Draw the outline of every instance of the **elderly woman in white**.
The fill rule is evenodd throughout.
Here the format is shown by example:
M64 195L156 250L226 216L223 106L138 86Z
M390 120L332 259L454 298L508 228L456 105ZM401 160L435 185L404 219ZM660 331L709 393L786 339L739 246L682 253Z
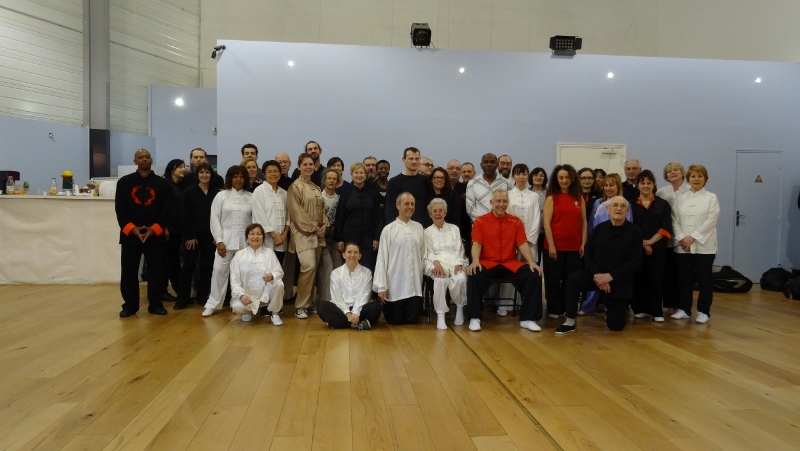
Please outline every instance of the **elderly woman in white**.
M434 309L437 313L437 328L443 330L448 328L445 322L445 315L448 311L446 299L446 290L450 290L451 298L456 307L454 325L462 325L464 321L463 314L463 307L466 303L466 284L467 280L465 269L468 264L465 254L459 228L455 225L446 223L447 205L444 199L435 198L427 205L428 213L434 223L424 230L425 249L424 266L424 274L432 278L434 283L433 298Z
M230 269L230 263L237 251L247 246L244 232L247 226L252 222L251 193L243 189L248 175L241 165L230 166L226 174L224 189L216 195L211 206L210 229L217 249L212 272L210 296L204 307L202 316L206 317L210 316L219 309L226 294Z
M248 247L235 254L231 263L230 276L232 294L231 301L231 307L234 313L242 315L242 321L247 322L251 320L253 314L257 314L260 307L265 306L270 313L272 324L278 326L283 324L278 314L283 306L284 286L282 281L283 273L282 266L273 250L263 245L265 234L263 227L256 223L248 226L245 231Z

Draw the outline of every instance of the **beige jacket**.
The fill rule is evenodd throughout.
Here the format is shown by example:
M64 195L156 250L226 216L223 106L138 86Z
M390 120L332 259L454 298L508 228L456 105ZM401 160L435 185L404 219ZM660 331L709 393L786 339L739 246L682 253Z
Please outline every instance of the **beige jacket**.
M330 225L325 212L324 203L320 189L312 181L306 181L300 176L288 189L286 203L290 221L291 236L289 246L289 252L299 252L320 247L325 247L325 238L318 238L315 233L317 228Z

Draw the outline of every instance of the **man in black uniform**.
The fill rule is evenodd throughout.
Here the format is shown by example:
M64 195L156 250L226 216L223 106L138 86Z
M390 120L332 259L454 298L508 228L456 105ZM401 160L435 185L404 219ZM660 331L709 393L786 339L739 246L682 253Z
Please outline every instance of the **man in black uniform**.
M585 269L573 273L567 278L565 295L566 309L566 322L557 328L555 333L560 335L575 331L575 321L580 292L599 290L603 293L606 310L606 323L609 330L618 331L624 329L629 303L633 296L634 277L641 264L643 236L639 227L627 221L625 217L629 210L627 201L620 195L609 200L607 208L611 219L598 225L592 231L584 248L584 257Z
M165 274L165 239L163 235L169 208L170 187L165 179L156 175L151 169L152 159L148 149L138 149L135 154L134 163L139 167L137 171L118 179L115 201L116 216L120 227L121 261L121 274L120 289L124 303L119 315L122 319L136 314L139 309L139 292L138 273L140 257L144 254L148 268L149 276L147 294L149 303L148 312L157 315L167 315L162 303L163 286Z
M399 213L395 205L397 197L404 192L408 192L414 197L416 205L427 206L433 189L428 177L417 173L420 163L420 150L414 147L405 148L402 160L406 168L400 174L390 179L387 187L384 206L385 224L390 224L396 219ZM431 225L432 221L428 215L426 208L419 208L414 211L412 219L424 227Z

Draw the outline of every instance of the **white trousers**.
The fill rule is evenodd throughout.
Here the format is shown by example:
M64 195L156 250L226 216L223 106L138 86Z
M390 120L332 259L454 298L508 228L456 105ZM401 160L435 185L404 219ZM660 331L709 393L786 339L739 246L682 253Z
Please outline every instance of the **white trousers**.
M238 250L227 250L226 257L222 257L216 252L213 267L211 280L210 295L204 308L212 308L220 311L222 303L227 293L228 282L230 273L230 264L234 256Z
M467 280L465 267L462 271L455 275L452 274L452 269L444 268L450 277L442 278L432 277L434 282L433 299L434 310L438 313L445 313L449 311L446 299L446 290L450 290L451 299L455 305L460 306L466 305L466 284Z
M239 314L257 313L259 307L266 306L269 311L274 314L279 312L283 306L284 286L282 280L275 280L269 291L265 290L260 297L256 296L250 296L253 304L246 306L242 303L240 299L231 299L231 307L234 313Z

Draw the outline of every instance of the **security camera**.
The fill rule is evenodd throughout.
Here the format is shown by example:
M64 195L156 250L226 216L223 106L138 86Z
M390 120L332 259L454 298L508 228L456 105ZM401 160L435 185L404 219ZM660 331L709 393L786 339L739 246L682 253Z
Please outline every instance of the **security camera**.
M220 53L226 49L226 46L224 45L218 45L220 46L215 46L212 52L211 57L212 59L216 59L218 52Z

